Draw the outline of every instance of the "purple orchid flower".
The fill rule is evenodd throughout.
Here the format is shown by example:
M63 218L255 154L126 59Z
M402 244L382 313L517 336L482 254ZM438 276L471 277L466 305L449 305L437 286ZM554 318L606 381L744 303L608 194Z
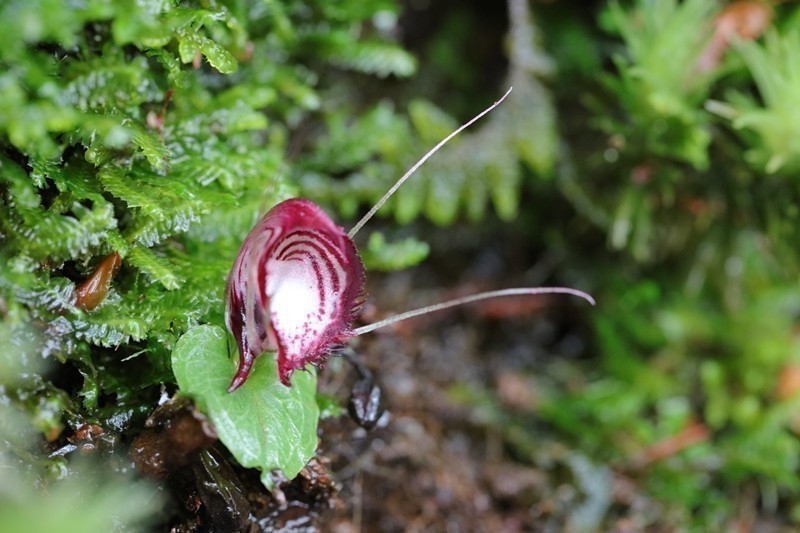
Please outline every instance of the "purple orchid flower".
M510 89L501 99L453 132L422 157L348 233L332 221L319 206L306 199L289 199L275 206L256 224L245 240L237 256L228 279L226 294L226 325L236 339L240 356L239 367L227 391L232 392L245 382L256 358L265 352L276 352L279 378L284 385L289 386L292 373L311 364L320 365L326 361L334 347L341 345L350 337L363 334L408 318L483 299L524 294L563 293L578 296L594 304L592 297L578 290L560 287L516 288L481 293L406 312L370 325L352 329L362 303L365 269L352 238L402 184L430 157L452 138L491 111L509 95Z

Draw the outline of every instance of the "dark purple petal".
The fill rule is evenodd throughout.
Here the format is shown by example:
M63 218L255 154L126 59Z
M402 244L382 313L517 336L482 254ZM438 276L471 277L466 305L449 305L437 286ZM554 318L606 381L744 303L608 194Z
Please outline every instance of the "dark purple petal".
M277 351L279 378L288 387L292 371L305 368L307 363L322 364L333 348L354 334L350 326L357 316L363 289L364 266L351 239L313 202L303 199L290 199L275 206L258 222L245 240L232 268L227 287L226 324L238 343L241 363L228 391L233 391L246 380L255 359L265 351Z

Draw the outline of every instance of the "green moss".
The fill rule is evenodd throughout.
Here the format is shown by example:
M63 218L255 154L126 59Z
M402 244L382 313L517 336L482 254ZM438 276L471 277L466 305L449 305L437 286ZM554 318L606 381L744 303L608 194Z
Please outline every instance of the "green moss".
M323 101L316 84L323 72L336 68L382 76L411 74L416 66L412 56L382 37L360 38L355 30L379 10L395 9L384 1L341 3L334 9L325 2L177 2L158 0L111 2L92 0L76 3L63 0L3 2L0 13L8 28L0 35L0 308L11 337L3 336L3 352L22 331L33 331L39 354L64 366L65 389L57 388L33 371L37 383L19 385L27 393L21 409L44 437L51 440L87 421L120 431L137 430L155 406L161 387L174 382L169 356L183 332L199 324L223 325L225 279L241 241L257 218L272 205L298 191L286 173L287 132ZM100 305L88 310L77 305L77 289L109 254L117 252L123 261ZM67 524L83 520L82 509L66 497L54 491L52 512ZM6 514L6 501L0 497L0 530L17 527ZM313 389L308 395L309 427L316 427ZM141 511L119 519L135 522L153 508L144 504ZM109 512L118 513L115 488L109 492ZM317 436L312 431L308 440L313 451Z

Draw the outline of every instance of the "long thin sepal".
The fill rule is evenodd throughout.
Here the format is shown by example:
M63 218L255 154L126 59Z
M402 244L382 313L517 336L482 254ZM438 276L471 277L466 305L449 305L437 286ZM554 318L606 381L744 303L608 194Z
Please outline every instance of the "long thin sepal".
M375 214L402 185L407 180L433 155L443 146L454 137L490 112L501 103L512 92L513 86L497 101L454 131L435 146L429 151L403 175L349 232L348 237L352 239L356 234Z
M525 295L558 294L567 294L582 298L592 305L596 304L594 298L585 292L570 288L562 287L539 287L535 288L513 288L484 292L447 301L405 312L353 330L354 335L358 336L395 323L422 315L482 300L501 297Z

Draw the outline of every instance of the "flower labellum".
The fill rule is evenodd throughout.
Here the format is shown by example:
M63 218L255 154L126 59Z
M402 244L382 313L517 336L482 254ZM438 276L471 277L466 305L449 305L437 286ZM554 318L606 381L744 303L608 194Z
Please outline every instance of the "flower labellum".
M547 293L572 294L595 304L591 296L575 289L560 287L514 288L481 293L413 310L355 329L351 326L357 317L363 295L365 271L352 238L402 184L430 157L452 138L491 111L509 95L510 89L502 98L454 131L428 152L404 174L348 233L332 221L319 206L306 199L289 199L275 206L259 221L246 238L236 258L228 280L226 294L226 325L237 341L240 357L239 367L227 391L232 392L245 382L256 358L266 351L276 352L279 378L284 385L289 386L292 373L308 364L323 364L333 348L353 336L360 335L405 319L484 299L516 295L537 295Z
M232 392L245 381L256 358L267 350L277 352L278 370L281 382L288 387L292 371L305 368L308 363L319 364L324 362L333 346L340 344L353 334L349 326L357 316L364 283L364 266L351 239L314 203L305 199L289 199L275 206L257 223L245 240L234 263L228 282L226 294L226 324L236 339L240 355L239 367L228 390Z

